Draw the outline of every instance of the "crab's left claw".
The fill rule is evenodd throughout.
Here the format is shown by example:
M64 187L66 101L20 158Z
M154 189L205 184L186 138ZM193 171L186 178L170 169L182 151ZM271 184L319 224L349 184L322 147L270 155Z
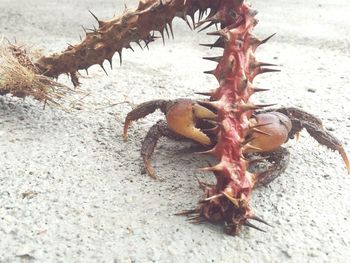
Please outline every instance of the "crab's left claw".
M166 117L169 128L176 133L185 137L191 139L200 143L204 145L210 145L211 141L209 137L196 126L197 122L204 119L210 120L214 120L218 117L215 113L205 107L200 105L194 101L185 99L177 101L167 109Z

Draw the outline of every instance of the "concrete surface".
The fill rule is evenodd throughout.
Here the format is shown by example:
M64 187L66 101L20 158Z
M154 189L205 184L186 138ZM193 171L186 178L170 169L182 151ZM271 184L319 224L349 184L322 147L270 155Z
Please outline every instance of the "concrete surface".
M287 145L291 153L291 162L287 171L270 185L254 192L252 205L257 214L275 226L263 233L245 228L239 237L225 236L221 227L208 224L191 226L183 217L173 216L175 212L194 207L201 196L195 176L202 180L211 181L213 175L197 172L197 168L206 164L205 158L191 154L190 144L164 140L159 145L153 162L160 180L156 181L140 174L139 145L148 128L160 118L160 114L151 115L132 126L129 141L124 143L121 136L123 120L130 107L127 103L101 109L103 105L125 101L125 95L133 103L159 98L196 97L194 91L205 91L217 86L214 79L200 72L214 67L214 63L202 61L201 57L220 53L220 49L211 51L197 44L211 42L212 38L189 30L182 21L177 20L174 25L175 41L168 40L165 47L160 43L152 44L150 51L125 52L123 67L117 67L106 76L99 68L94 67L87 78L82 79L82 88L91 93L84 101L89 107L79 111L68 112L58 109L43 108L41 104L31 99L21 100L8 97L0 97L0 262L348 262L350 255L350 178L339 155L320 146L303 131L299 142L291 141ZM345 145L346 150L350 153L350 97L349 89L350 41L349 0L331 1L261 1L253 0L252 5L259 10L259 23L255 31L262 38L276 32L277 36L258 51L258 57L265 61L282 64L282 73L260 76L256 82L259 87L270 88L270 92L255 97L256 101L274 103L285 106L298 106L320 117L326 125ZM86 9L90 9L102 18L109 18L115 13L120 13L124 7L124 1L98 0L74 1L60 0L0 0L0 34L42 48L48 52L63 50L67 42L76 43L82 31L80 25L90 26L95 22ZM125 1L130 6L135 6L137 1ZM60 81L70 83L63 76Z

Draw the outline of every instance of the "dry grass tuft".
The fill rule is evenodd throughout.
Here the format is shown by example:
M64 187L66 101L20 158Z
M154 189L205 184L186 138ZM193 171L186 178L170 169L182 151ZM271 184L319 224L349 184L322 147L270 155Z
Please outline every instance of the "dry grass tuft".
M31 96L38 100L49 104L60 105L60 101L69 93L75 93L75 91L64 85L60 84L49 78L36 72L35 66L32 62L25 49L17 45L9 44L11 45L5 45L0 42L0 95L10 94L15 97L24 98L28 96Z

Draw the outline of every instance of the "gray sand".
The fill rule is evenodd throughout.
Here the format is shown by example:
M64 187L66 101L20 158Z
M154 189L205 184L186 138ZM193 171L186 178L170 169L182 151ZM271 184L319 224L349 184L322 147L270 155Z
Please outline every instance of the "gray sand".
M192 154L193 144L161 140L153 161L158 176L164 180L153 180L141 173L139 151L141 141L150 126L163 116L158 113L137 122L131 127L129 142L124 142L121 137L123 121L131 105L158 98L196 97L194 91L205 91L217 87L216 79L201 72L215 67L212 62L203 61L200 57L220 54L220 50L210 50L197 44L213 42L213 38L190 31L182 21L176 20L174 26L175 40L166 40L166 47L161 42L151 44L151 49L142 51L135 46L136 52L126 51L122 68L116 55L114 62L115 67L107 77L99 67L91 68L89 76L82 79L82 89L91 94L83 101L88 106L79 111L66 112L60 109L43 108L42 104L28 98L24 100L0 96L0 262L348 262L350 255L350 178L339 155L318 144L303 131L300 140L288 142L286 146L291 152L291 162L286 172L268 186L254 191L251 205L256 213L275 226L264 233L245 228L237 238L225 235L220 226L189 224L183 217L173 216L176 212L194 207L201 196L196 177L210 183L214 176L195 170L206 165L206 158ZM350 41L349 1L255 1L251 4L258 10L260 22L255 31L261 38L277 32L277 36L268 44L258 50L260 60L281 64L282 72L257 77L256 82L259 87L270 88L270 92L254 97L257 102L300 107L320 117L326 125L344 144L346 150L350 153L350 94L349 89ZM86 9L94 11L99 17L106 19L123 10L125 2L108 0L44 1L0 0L0 34L42 48L48 52L59 51L66 47L66 43L77 43L82 32L80 24L90 28L94 21ZM132 103L99 109L105 105L122 102L127 98ZM129 7L136 6L136 1L126 1ZM59 81L69 84L67 77L61 77Z

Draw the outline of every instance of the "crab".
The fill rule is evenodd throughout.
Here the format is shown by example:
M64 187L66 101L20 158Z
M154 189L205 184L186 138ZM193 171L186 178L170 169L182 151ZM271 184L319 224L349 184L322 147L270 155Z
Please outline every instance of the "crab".
M289 157L289 152L281 146L290 139L298 137L300 131L305 128L307 131L316 141L332 150L339 152L343 159L350 174L350 164L344 149L340 141L324 129L321 120L314 116L300 109L292 107L283 107L274 110L256 111L249 121L251 127L255 127L252 132L247 136L246 140L250 142L243 147L243 152L247 159L254 153L267 157L268 161L273 164L269 170L264 172L264 176L259 178L259 185L266 184L270 182L286 169ZM142 143L141 154L145 168L149 177L156 178L155 172L150 161L158 141L162 137L167 137L173 139L189 139L209 148L215 144L215 135L217 130L216 115L215 110L208 108L207 103L204 101L185 99L179 99L175 100L153 100L141 104L127 114L124 125L124 129L123 136L126 141L128 137L128 129L131 123L152 113L158 109L166 115L166 121L161 120L151 127Z
M339 152L345 163L348 173L350 173L350 164L345 151L340 141L327 131L323 129L321 120L314 116L300 109L292 107L284 107L271 110L258 110L263 107L256 106L256 109L249 120L249 124L251 132L247 135L242 151L245 159L249 161L248 170L257 170L256 162L267 161L269 165L262 172L258 170L254 188L268 184L284 172L289 162L289 152L282 145L290 139L297 138L301 130L305 129L316 141L332 150ZM142 144L141 151L144 166L148 175L153 178L157 178L151 163L151 158L159 139L163 137L167 137L173 139L188 139L197 143L208 149L212 148L216 143L216 138L218 130L217 114L208 101L200 100L178 99L176 100L154 100L143 103L139 105L127 114L124 125L124 129L123 136L126 141L128 137L128 129L132 122L144 117L152 113L158 109L165 114L166 120L160 120L150 128ZM200 214L195 217L198 223L201 217L211 221L217 221L203 209L195 209L186 211L178 214L187 215L194 213ZM209 189L205 183L199 182L201 188L207 192L205 201L210 201L218 196L208 192ZM267 224L267 222L260 218L254 215L249 218ZM263 230L248 222L243 222L244 225L260 230ZM211 149L202 153L211 153Z

